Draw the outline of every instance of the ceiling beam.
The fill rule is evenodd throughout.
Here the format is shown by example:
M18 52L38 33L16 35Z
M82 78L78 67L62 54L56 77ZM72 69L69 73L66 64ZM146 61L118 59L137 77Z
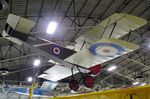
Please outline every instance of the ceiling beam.
M101 2L103 0L98 0L98 2L97 3L88 15L88 16L81 25L82 26L86 23L89 18L90 16L91 18L92 12L93 14L95 10ZM74 35L69 44L75 39L81 29L78 29L78 30Z

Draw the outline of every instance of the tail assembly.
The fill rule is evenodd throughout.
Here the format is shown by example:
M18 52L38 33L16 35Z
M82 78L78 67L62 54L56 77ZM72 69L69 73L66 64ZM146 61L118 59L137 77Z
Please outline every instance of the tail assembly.
M28 19L22 18L22 17L11 14L9 14L9 15L6 22L5 29L2 34L3 37L19 45L22 45L24 41L25 42L28 43L28 40L30 40L30 38L34 38L34 40L42 40L40 39L32 36L29 33L36 23ZM52 55L61 59L64 59L75 53L75 51L62 47L52 42L49 42L47 45L47 43L43 45L43 44L36 45L33 47L37 47L42 50ZM67 54L62 54L65 52L67 52Z
M36 23L32 21L27 19L23 18L22 17L11 14L9 14L9 15L6 22L5 29L2 34L3 37L17 44L22 45L22 41L26 41L29 35L29 33L35 24Z

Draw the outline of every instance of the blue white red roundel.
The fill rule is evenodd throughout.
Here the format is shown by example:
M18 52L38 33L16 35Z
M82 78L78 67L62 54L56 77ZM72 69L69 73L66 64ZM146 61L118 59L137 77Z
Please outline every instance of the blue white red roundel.
M59 46L53 46L52 49L53 54L56 55L60 55L61 54L61 50Z
M125 51L123 47L119 45L112 43L97 43L92 45L91 45L89 49L89 52L94 55L96 56L103 57L115 57L117 55L123 54L121 53Z

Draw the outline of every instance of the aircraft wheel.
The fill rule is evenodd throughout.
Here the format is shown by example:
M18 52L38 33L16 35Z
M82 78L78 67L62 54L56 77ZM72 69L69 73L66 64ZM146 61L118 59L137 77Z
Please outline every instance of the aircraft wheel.
M83 80L85 85L85 86L89 88L93 87L94 83L94 78L92 76L88 75L86 77L85 76Z
M79 82L76 80L71 80L69 84L70 89L76 91L79 87Z

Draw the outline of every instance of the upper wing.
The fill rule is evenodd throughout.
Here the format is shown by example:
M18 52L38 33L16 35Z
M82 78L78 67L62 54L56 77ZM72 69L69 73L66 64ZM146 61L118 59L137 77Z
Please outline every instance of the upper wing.
M129 43L129 42L117 39L103 39L99 40L99 41L92 44L86 48L84 48L80 51L79 51L76 53L65 59L65 61L67 61L71 63L77 64L83 67L88 68L92 67L98 64L100 64L104 62L108 61L117 57L123 55L127 53L135 50L139 48L139 46L132 43Z
M127 14L121 13L116 13L112 15L104 20L99 24L95 26L91 29L89 30L84 34L78 38L76 40L77 43L75 47L76 50L79 51L84 42L88 43L92 43L97 42L99 39L104 38L120 38L120 37L125 35L131 31L132 31L146 24L148 22L145 19L135 16Z

